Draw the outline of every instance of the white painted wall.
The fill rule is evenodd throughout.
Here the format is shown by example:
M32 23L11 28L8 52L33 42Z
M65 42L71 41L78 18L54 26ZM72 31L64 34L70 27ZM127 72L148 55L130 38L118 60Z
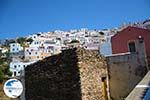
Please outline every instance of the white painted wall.
M105 42L101 44L99 49L100 53L101 54L105 56L113 55L112 54L112 50L111 41L111 37L107 37L106 41Z
M27 66L28 65L32 64L33 63L35 62L26 62L14 61L15 62L11 62L9 68L12 73L12 77L19 76L21 76L19 75L23 72L21 71L25 71L24 70Z
M23 46L22 48L21 45L18 43L11 43L10 46L10 53L16 53L23 50Z

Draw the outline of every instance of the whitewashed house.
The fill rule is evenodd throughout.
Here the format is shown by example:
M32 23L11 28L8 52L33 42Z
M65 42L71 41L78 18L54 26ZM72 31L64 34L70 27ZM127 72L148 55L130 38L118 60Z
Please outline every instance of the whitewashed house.
M37 47L41 46L42 42L41 40L35 40L28 46L31 47Z
M10 46L10 53L16 53L23 50L23 47L18 43L11 43Z
M90 50L99 50L99 47L101 42L99 37L85 37L85 44L83 46L85 49Z
M28 61L34 61L41 60L41 57L39 56L40 54L40 52L38 48L36 47L27 47L27 49L26 47L24 52L25 54L25 60Z
M112 54L112 50L111 41L111 36L107 36L106 39L106 41L101 44L99 49L100 53L101 54L105 56L108 56Z
M34 62L24 62L16 61L12 61L10 64L9 68L12 73L12 77L20 76L23 72L24 70L27 66L28 65L33 64L31 63L36 63Z
M44 37L37 39L39 40L34 40L29 47L26 47L25 50L25 60L34 61L40 60L45 58L46 57L56 54L60 53L61 51L61 41L56 39L56 37L50 38L42 38Z
M29 38L30 38L34 40L37 40L39 36L38 34L32 34L34 35L29 35L28 39Z

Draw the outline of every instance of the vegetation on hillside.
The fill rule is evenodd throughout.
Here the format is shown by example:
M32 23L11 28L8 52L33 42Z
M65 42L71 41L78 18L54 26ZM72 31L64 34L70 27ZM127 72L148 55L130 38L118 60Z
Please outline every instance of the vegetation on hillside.
M25 40L31 44L33 41L33 39L32 38L29 38Z
M3 54L0 50L0 83L2 83L6 77L13 75L12 74L9 69L9 64L11 60L10 59L10 55L9 51L4 53ZM18 37L20 38L14 39L6 39L5 41L1 46L1 48L4 48L9 49L10 48L10 44L13 43L18 43L23 47L29 46L28 45L28 43L32 43L33 39L32 41L32 38Z
M32 38L19 37L18 39L17 37L17 43L18 43L23 47L24 47L28 46L28 42L31 44L33 40Z
M9 48L11 43L18 43L23 47L29 46L28 45L28 43L31 44L33 40L32 38L20 37L16 39L6 39L5 42L1 47L3 48L6 47L4 48Z
M2 83L6 77L7 77L12 75L12 71L11 73L9 69L9 64L11 60L10 59L10 55L9 51L4 53L3 54L0 50L0 83ZM32 38L18 37L20 38L14 39L6 39L5 41L1 46L1 48L5 48L9 49L10 48L10 44L13 43L18 43L23 47L25 47L29 45L29 42L31 44L33 40Z
M0 82L1 84L6 76L11 76L12 74L9 69L9 61L10 63L9 57L9 53L7 52L3 54L1 52L0 55ZM6 55L4 57L1 55Z
M79 41L74 39L75 40L73 40L69 43L81 43Z
M100 35L104 35L104 32L99 32Z
M3 74L2 70L0 70L0 83L2 83L4 78L4 72Z

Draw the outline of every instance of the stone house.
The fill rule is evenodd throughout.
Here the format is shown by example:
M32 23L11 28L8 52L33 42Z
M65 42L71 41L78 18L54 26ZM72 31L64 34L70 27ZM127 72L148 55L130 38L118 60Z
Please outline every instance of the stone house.
M106 64L105 59L103 56L99 55L98 51L91 50L93 51L82 49L84 48L74 48L70 49L67 49L62 51L62 53L48 57L29 66L25 68L25 98L28 100L104 100L102 82L101 78L105 76L106 78Z

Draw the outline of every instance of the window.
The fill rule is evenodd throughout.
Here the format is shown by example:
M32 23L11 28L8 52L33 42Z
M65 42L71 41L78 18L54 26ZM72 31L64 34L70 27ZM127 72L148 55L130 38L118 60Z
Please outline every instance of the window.
M127 45L129 45L129 52L134 53L132 52L136 52L136 50L135 43L133 42L131 42Z
M31 55L31 52L29 52L29 55Z
M15 51L14 47L12 50L13 51Z
M14 65L14 69L15 68L18 66Z
M17 66L20 67L20 65Z
M14 71L14 76L16 76L16 71Z
M25 69L25 65L23 65L24 67Z
M34 53L37 55L37 52Z

